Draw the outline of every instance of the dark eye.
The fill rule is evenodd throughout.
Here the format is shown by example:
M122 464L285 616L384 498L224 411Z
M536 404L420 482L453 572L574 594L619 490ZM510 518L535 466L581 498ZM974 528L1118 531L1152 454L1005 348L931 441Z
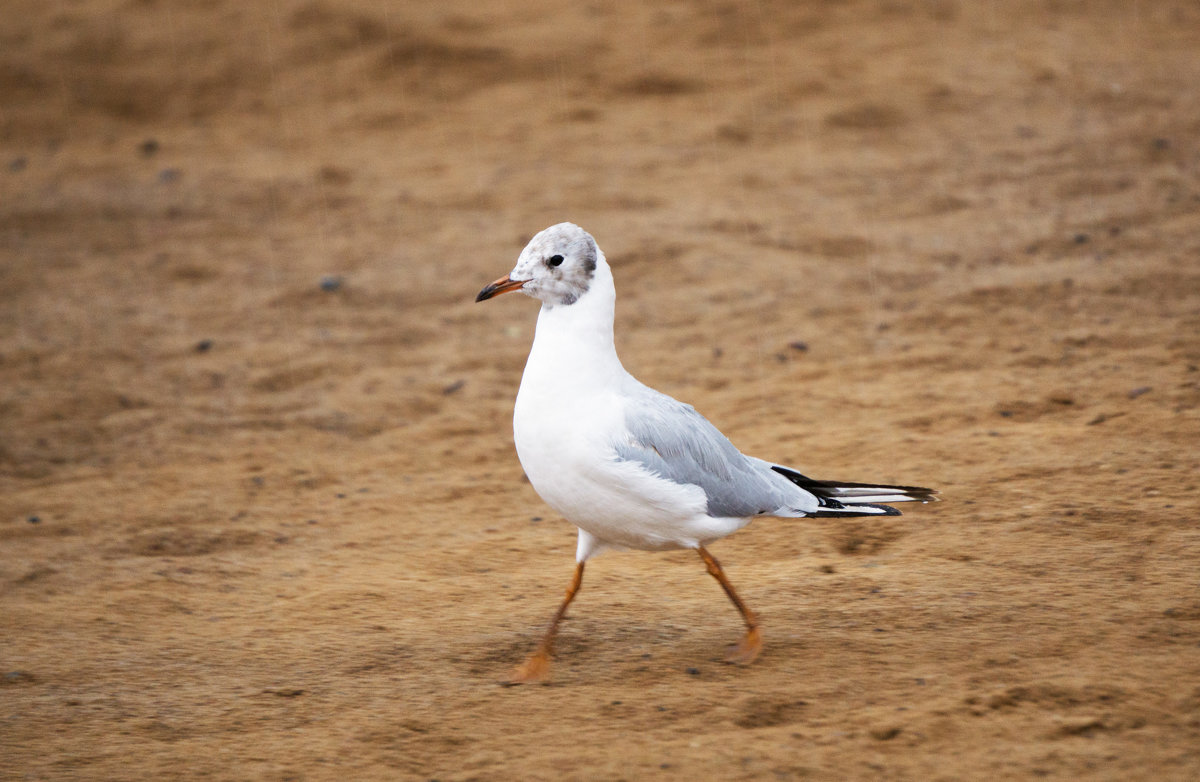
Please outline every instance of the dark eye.
M565 259L562 255L556 254L547 259L547 264L552 267L556 267L561 265Z

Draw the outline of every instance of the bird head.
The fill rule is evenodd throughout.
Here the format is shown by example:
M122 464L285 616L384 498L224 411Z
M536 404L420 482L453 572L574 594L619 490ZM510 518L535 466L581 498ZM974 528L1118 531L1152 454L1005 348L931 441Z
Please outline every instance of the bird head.
M476 297L477 303L507 292L518 290L551 306L573 304L588 291L598 264L604 260L593 237L577 225L565 222L550 227L535 235L522 251L512 272L484 287Z

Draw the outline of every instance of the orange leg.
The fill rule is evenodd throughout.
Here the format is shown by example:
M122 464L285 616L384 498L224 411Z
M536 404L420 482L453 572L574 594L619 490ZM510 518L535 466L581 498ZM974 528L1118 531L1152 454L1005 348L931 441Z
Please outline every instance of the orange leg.
M565 597L537 648L515 671L507 683L514 685L542 681L548 676L554 641L559 623L564 617L569 606L580 589L584 570L584 562L579 562L576 566L572 581L565 593Z
M762 643L757 616L745 604L738 595L722 569L720 563L701 545L696 548L706 565L708 573L716 579L739 611L747 627L747 633L740 643L733 647L727 657L729 662L745 665L754 661L760 655Z

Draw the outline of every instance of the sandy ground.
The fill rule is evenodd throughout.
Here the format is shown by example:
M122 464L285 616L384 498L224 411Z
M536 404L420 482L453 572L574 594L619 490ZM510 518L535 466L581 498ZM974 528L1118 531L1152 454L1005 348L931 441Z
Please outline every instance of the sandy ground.
M10 1L0 43L0 779L328 779L1198 779L1200 768L1200 9L1192 2L874 0L732 3L382 2ZM540 503L515 460L509 420L537 306L520 296L474 305L475 291L508 270L529 235L566 218L586 226L606 249L618 280L618 349L640 379L694 404L747 451L824 477L935 485L947 500L880 521L761 521L713 548L765 626L766 653L748 669L722 664L723 649L740 635L739 618L693 554L608 554L595 561L561 637L553 682L514 689L496 684L530 650L571 575L574 530Z

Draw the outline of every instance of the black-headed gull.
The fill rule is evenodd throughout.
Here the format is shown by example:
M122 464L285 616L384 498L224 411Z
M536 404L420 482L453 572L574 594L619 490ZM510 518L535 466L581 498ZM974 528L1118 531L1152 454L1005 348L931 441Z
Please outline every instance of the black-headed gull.
M617 356L613 339L615 291L611 270L593 237L573 223L560 223L537 234L522 251L511 273L480 290L476 302L518 290L542 302L534 339L515 403L514 436L519 459L534 489L554 509L578 527L577 565L566 595L535 652L513 673L512 684L546 678L557 627L580 587L586 561L606 547L646 550L695 549L738 609L747 627L747 634L729 655L730 662L751 663L762 649L758 617L741 600L719 564L704 546L746 526L754 517L832 517L900 514L884 503L934 500L934 489L815 480L789 468L745 455L695 409L642 384L626 371Z

